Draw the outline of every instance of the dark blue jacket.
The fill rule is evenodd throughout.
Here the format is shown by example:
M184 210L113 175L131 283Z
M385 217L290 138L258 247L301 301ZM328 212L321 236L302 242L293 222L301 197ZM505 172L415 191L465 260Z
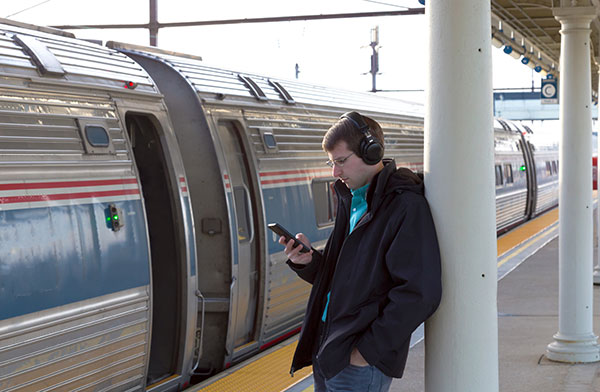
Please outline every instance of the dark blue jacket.
M355 346L367 361L391 377L401 377L405 366L412 332L436 310L441 298L441 278L440 255L435 229L420 177L405 168L396 169L394 160L386 160L384 168L374 177L367 194L368 209L353 231L348 235L352 194L340 180L334 185L338 196L338 207L335 225L323 253L314 252L311 263L305 266L297 265L288 260L288 264L303 279L313 284L301 333L292 364L292 372L312 364L313 352L318 345L316 359L326 378L334 376L349 364L351 351ZM319 347L317 334L326 296L330 290L331 294L322 343Z

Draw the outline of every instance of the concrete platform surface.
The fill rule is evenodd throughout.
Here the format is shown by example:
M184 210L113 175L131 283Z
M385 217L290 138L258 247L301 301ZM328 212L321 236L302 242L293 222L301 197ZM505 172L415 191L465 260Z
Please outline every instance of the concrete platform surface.
M589 364L566 364L549 361L545 356L546 346L553 341L553 336L558 330L558 237L526 260L508 275L498 282L499 373L499 391L504 392L589 392L600 392L600 362ZM420 343L411 349L404 377L393 381L391 392L424 392L424 341ZM594 286L594 332L598 335L600 300L600 286ZM482 386L481 392L485 392L486 387Z

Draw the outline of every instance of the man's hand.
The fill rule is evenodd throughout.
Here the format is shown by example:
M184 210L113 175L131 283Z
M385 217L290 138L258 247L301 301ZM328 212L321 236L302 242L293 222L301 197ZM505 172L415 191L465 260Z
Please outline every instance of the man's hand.
M281 236L278 242L286 247L285 248L284 252L287 256L294 264L305 265L311 263L313 250L311 249L310 252L304 253L299 253L302 248L300 245L293 249L294 241L293 239L286 243L284 236ZM304 243L307 247L311 248L311 243L305 235L301 233L297 233L296 237L300 242Z
M353 348L350 359L350 364L355 366L362 367L369 366L369 364L364 358L356 347Z

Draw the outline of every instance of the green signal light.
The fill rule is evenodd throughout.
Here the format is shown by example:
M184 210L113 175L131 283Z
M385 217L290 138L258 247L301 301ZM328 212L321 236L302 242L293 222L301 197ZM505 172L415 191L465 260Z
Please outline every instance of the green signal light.
M114 215L113 218L114 220L118 220L119 219L118 215Z
M520 171L526 171L526 169L525 165L521 165L523 166L520 166Z
M109 222L111 221L111 217L107 217L106 219L108 223Z

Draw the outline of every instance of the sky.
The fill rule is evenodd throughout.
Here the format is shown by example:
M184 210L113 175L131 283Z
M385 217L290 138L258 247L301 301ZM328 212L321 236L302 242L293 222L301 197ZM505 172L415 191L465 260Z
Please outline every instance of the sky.
M369 18L228 25L161 29L158 38L159 48L202 56L206 64L233 70L286 79L295 79L295 64L299 65L298 81L359 91L369 91L372 86L370 71L371 41L371 28L379 27L379 66L381 75L377 75L377 88L384 90L421 90L425 87L426 51L426 19L423 15ZM353 12L398 10L422 7L417 0L304 0L300 1L278 0L219 0L215 1L181 0L158 0L158 22L173 22ZM0 16L37 25L147 23L149 16L149 0L0 0ZM499 49L493 48L493 88L531 88L532 80L537 88L541 85L540 76ZM132 30L72 30L78 38L112 40L149 46L148 31L144 29ZM424 103L425 95L421 92L388 92L383 94Z

